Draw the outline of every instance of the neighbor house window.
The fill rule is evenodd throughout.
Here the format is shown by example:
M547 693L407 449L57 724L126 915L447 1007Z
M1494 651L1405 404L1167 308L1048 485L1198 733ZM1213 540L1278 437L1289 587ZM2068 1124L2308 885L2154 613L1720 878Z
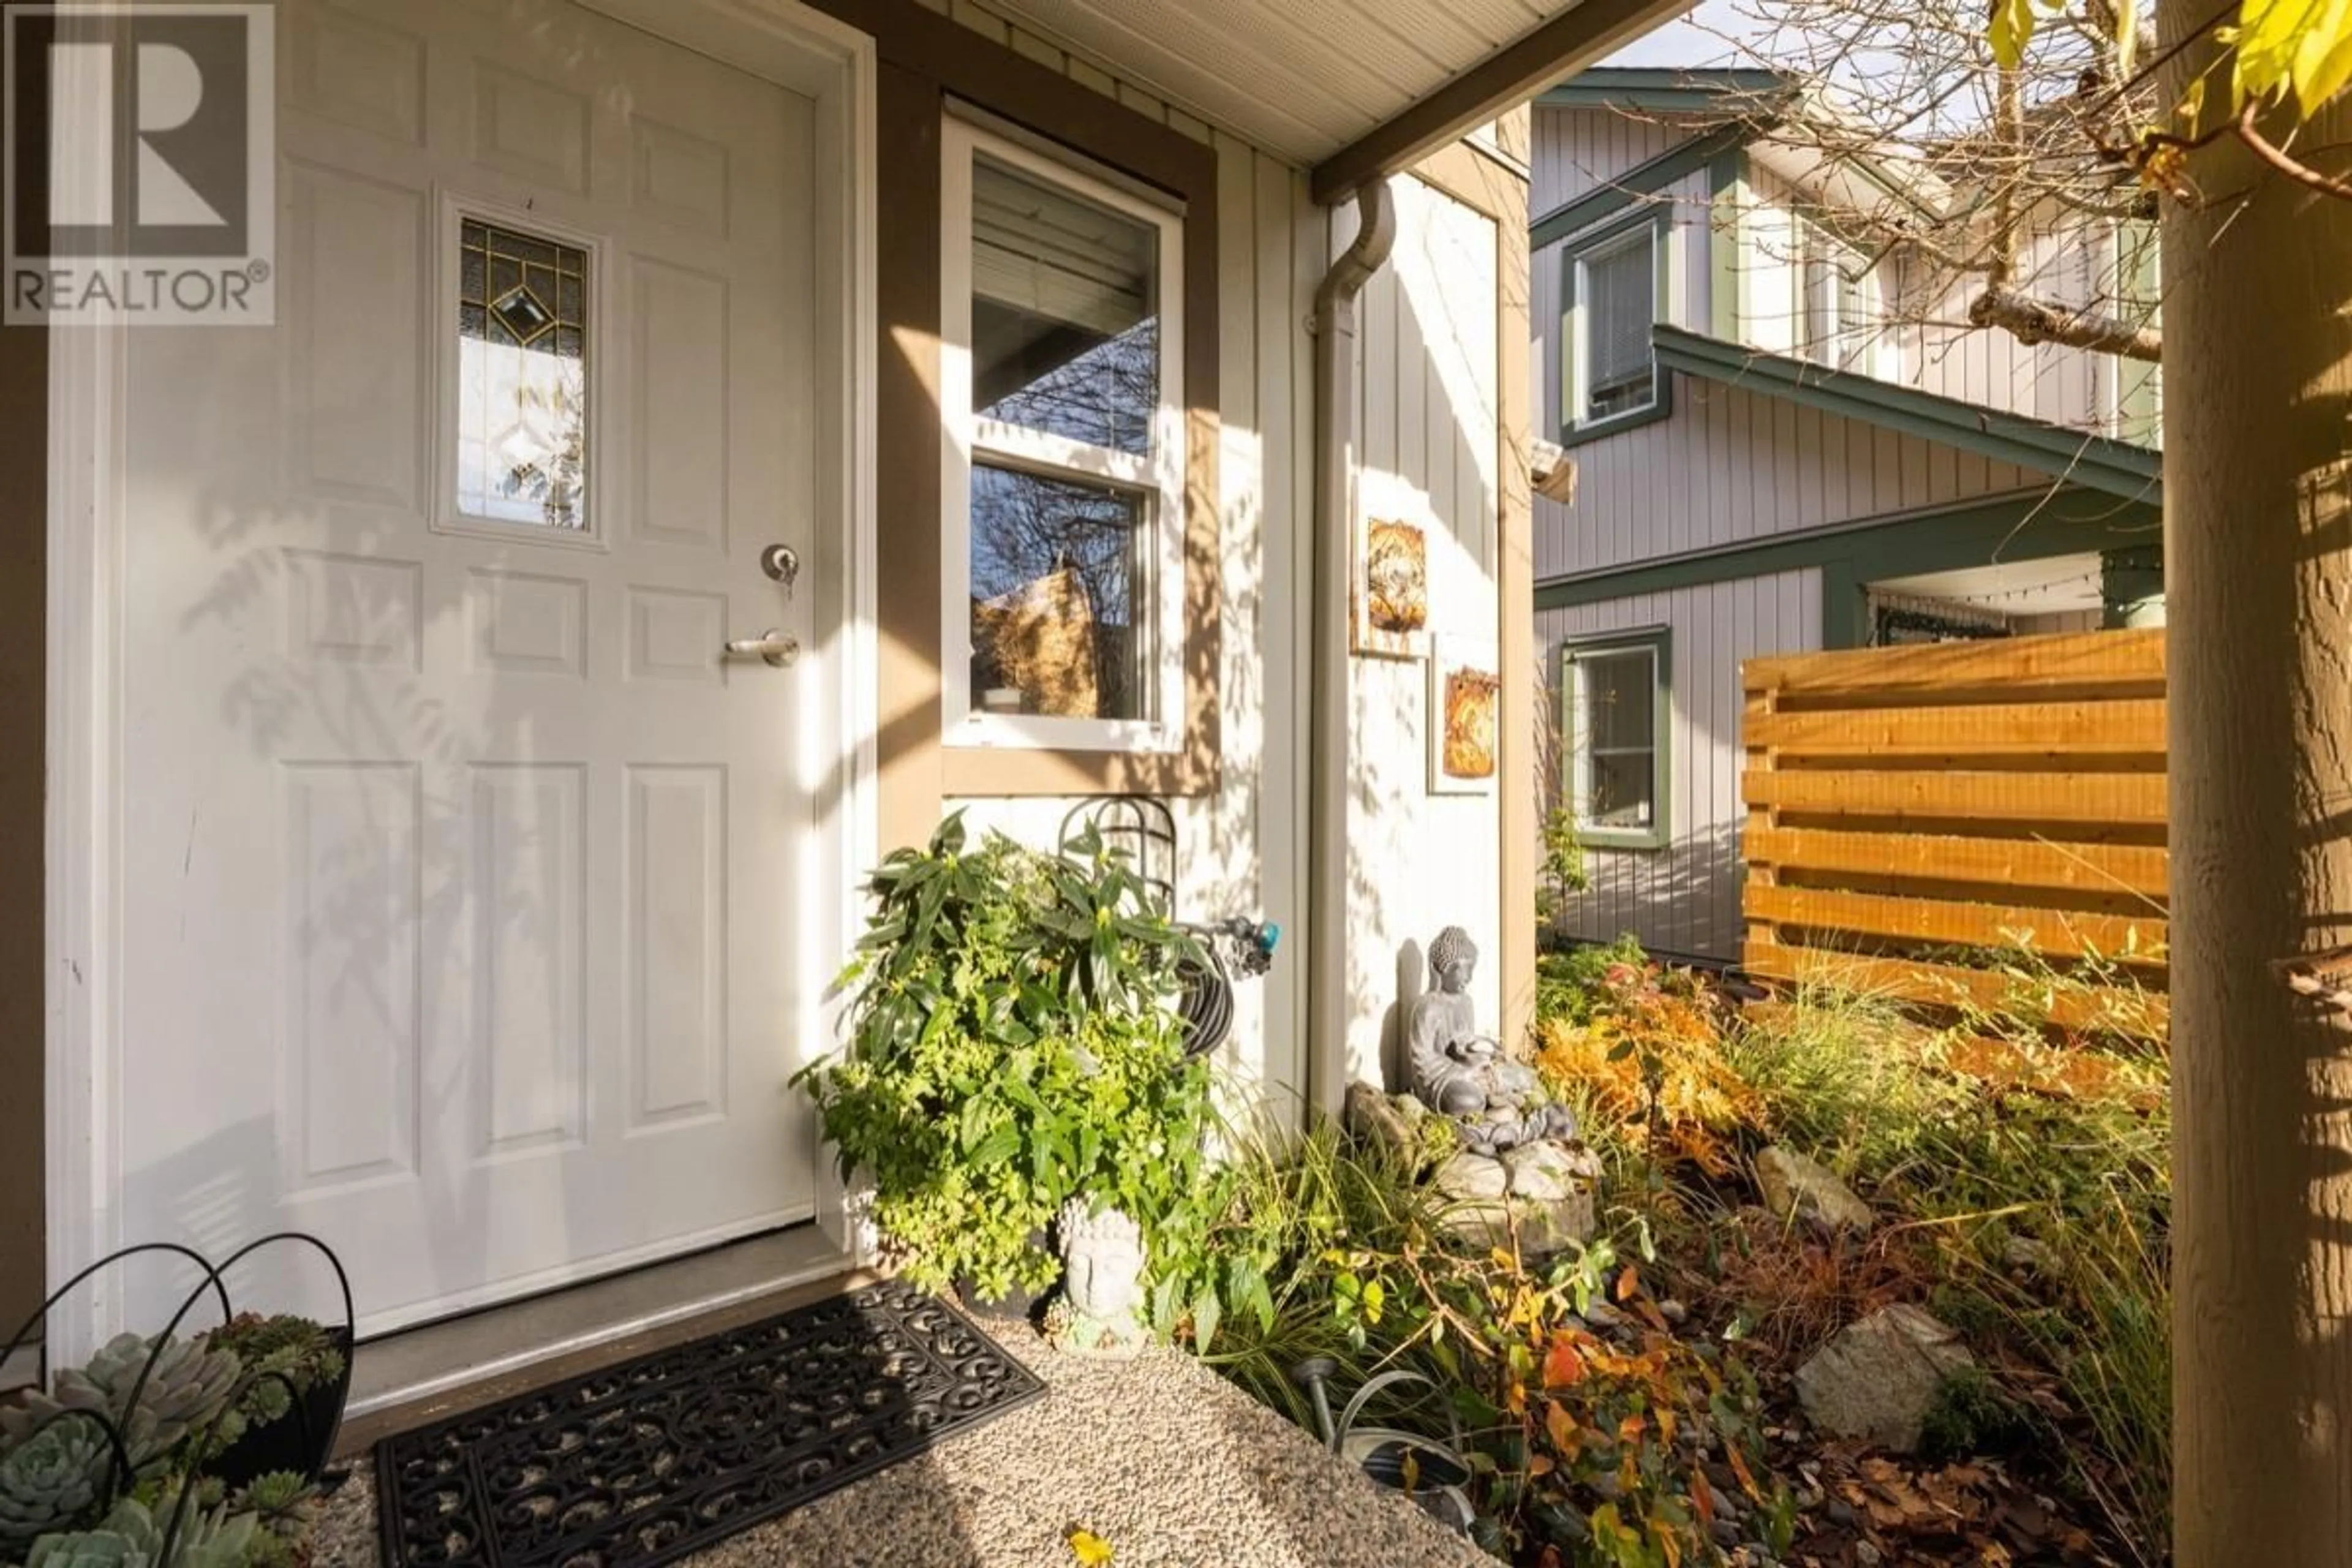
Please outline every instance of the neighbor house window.
M1874 348L1882 325L1877 284L1869 258L1841 241L1818 223L1804 224L1799 277L1801 298L1801 354L1831 368L1874 374Z
M1663 845L1666 830L1667 637L1662 630L1622 640L1569 646L1562 653L1563 727L1568 741L1564 778L1580 831L1593 844L1639 847Z
M944 638L950 662L945 717L949 743L1161 752L1176 750L1182 722L1183 453L1181 216L1136 193L951 118L945 128L941 403L944 424Z
M1645 220L1627 230L1573 252L1569 259L1576 307L1571 339L1571 426L1591 426L1652 409L1660 400L1651 333L1657 316L1661 230Z

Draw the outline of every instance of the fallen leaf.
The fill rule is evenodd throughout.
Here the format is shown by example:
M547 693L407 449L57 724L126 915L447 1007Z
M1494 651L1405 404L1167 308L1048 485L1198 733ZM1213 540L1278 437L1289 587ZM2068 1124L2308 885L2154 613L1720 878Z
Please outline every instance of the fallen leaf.
M1582 1381L1586 1372L1585 1361L1570 1336L1564 1332L1554 1334L1547 1352L1543 1366L1543 1384L1548 1390L1571 1387Z
M1104 1568L1115 1561L1115 1549L1107 1540L1083 1528L1072 1527L1066 1538L1076 1560L1084 1568Z

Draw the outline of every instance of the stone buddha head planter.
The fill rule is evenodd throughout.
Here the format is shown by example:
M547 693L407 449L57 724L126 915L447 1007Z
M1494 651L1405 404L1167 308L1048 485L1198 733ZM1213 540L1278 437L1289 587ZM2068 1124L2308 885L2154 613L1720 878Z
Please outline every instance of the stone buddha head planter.
M1106 1359L1124 1359L1139 1352L1149 1337L1135 1312L1142 1299L1141 1279L1146 1263L1145 1248L1137 1222L1114 1208L1094 1214L1085 1198L1073 1198L1062 1207L1058 1223L1065 1269L1065 1298L1049 1321L1049 1338L1069 1353Z

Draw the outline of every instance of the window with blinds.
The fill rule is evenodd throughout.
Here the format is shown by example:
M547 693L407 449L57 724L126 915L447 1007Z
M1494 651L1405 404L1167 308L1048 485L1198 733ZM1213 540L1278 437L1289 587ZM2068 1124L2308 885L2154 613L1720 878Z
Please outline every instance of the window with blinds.
M1665 784L1671 700L1667 688L1669 633L1654 627L1608 641L1570 646L1562 650L1562 735L1566 745L1560 773L1580 833L1590 846L1626 848L1661 848L1668 840L1668 795Z
M1650 406L1656 399L1651 330L1656 318L1654 233L1647 225L1579 257L1576 263L1581 305L1581 423L1591 423Z
M951 117L945 125L942 184L942 489L943 642L965 673L949 681L944 705L949 744L1168 752L1174 749L1183 722L1183 456L1181 216L1119 186Z

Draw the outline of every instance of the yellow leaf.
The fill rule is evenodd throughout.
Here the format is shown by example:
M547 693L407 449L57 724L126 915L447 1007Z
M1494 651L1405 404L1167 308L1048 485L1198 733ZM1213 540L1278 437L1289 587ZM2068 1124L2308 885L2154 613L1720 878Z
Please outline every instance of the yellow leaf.
M2332 7L2327 27L2315 26L2307 31L2297 51L2294 85L2301 111L2306 118L2315 113L2352 80L2352 8L2339 3Z
M1085 1568L1104 1568L1114 1562L1115 1551L1111 1544L1101 1537L1082 1528L1072 1527L1066 1538L1076 1562Z
M1997 63L2006 68L2015 68L2021 65L2036 26L2031 0L1992 0L1988 41Z
M2308 118L2352 80L2352 0L2244 0L2232 38L2237 48L2232 86L2238 99L2281 102L2292 96L2301 115Z
M1582 1446L1573 1419L1560 1404L1553 1403L1547 1407L1545 1417L1547 1433L1555 1447L1563 1455L1571 1458L1576 1456Z

